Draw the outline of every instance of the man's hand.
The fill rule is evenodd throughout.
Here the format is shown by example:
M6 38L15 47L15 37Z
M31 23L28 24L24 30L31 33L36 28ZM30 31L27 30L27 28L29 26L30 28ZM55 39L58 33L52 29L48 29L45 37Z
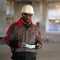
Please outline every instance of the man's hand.
M38 49L42 47L43 46L39 43L36 44L36 49Z
M18 42L18 47L21 48L19 47L24 47L25 45L25 43L23 42Z

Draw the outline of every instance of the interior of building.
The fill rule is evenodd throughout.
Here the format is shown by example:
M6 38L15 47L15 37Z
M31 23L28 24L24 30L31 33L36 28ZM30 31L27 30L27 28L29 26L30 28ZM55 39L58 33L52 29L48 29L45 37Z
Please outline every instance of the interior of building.
M4 49L1 44L2 43L6 43L4 41L4 37L7 30L10 25L11 24L18 20L21 16L21 10L22 6L24 6L26 4L31 4L34 8L34 12L35 12L32 18L33 22L39 26L40 27L40 31L41 31L44 38L44 41L47 42L52 42L50 43L44 44L42 51L39 50L38 56L38 60L41 60L39 59L44 60L60 60L60 42L59 44L60 40L60 0L0 0L0 51L3 51L3 54L0 54L0 56L1 60L6 60L4 59L9 60L9 56L10 57L7 53L7 55L3 55L5 54L8 49L6 46L7 45L4 45ZM54 43L58 42L57 43L57 44ZM6 48L6 51L5 50Z
M23 5L28 4L29 4L33 5L35 13L34 14L32 18L33 21L36 25L38 23L40 27L40 29L43 35L45 40L51 40L49 41L59 42L60 40L59 41L60 37L60 0L2 0L4 1L0 0L0 37L4 37L6 31L9 25L14 22L18 20L19 18L20 17L21 17L20 11Z

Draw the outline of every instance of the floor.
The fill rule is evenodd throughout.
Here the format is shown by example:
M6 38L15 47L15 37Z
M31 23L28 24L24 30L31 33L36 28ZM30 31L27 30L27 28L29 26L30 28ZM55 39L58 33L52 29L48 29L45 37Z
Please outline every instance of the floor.
M43 47L41 48L43 49L39 49L38 52L37 56L37 60L60 60L60 43L44 43ZM10 59L11 55L11 54L9 46L8 46L5 44L0 44L0 60L12 60Z

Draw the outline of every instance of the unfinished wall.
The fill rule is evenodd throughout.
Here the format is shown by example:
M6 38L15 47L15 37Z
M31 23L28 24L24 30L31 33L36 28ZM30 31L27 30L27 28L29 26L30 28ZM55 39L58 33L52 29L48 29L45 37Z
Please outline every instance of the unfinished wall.
M49 39L50 41L59 42L60 40L59 41L60 37L60 34L48 33L46 31L46 24L47 12L47 2L44 0L40 0L40 2L38 3L34 2L36 3L32 2L34 3L30 3L33 5L35 12L34 17L33 15L33 19L32 17L34 24L36 22L40 22L41 31L44 37L44 39ZM21 17L20 11L23 5L24 5L28 3L29 2L25 2L24 4L24 1L22 5L21 1L20 3L16 3L15 1L15 18L14 16L15 20L14 18L15 22L19 17Z
M0 37L3 37L5 35L6 25L5 26L6 22L6 0L0 0Z
M18 20L21 16L21 13L20 12L23 5L28 4L32 4L34 8L35 13L32 18L32 19L34 23L39 22L40 22L41 32L43 33L44 39L49 39L50 41L59 42L60 42L60 34L58 33L47 33L46 30L46 25L47 11L47 4L45 0L40 0L40 2L18 2L14 1L14 13L15 11L13 18L13 22ZM6 29L7 28L6 25L6 0L0 0L0 37L3 37L5 35Z

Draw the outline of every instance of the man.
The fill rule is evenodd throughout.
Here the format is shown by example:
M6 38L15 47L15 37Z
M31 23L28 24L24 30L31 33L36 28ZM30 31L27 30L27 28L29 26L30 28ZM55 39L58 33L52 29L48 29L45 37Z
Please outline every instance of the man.
M42 36L39 28L37 25L33 24L31 19L33 14L34 14L34 11L32 6L30 5L27 5L23 6L23 7L21 11L22 17L16 22L11 25L8 29L6 33L5 39L7 44L12 48L12 55L13 53L12 58L14 60L36 60L36 57L37 49L41 48L43 43L42 41L44 41L41 36Z

